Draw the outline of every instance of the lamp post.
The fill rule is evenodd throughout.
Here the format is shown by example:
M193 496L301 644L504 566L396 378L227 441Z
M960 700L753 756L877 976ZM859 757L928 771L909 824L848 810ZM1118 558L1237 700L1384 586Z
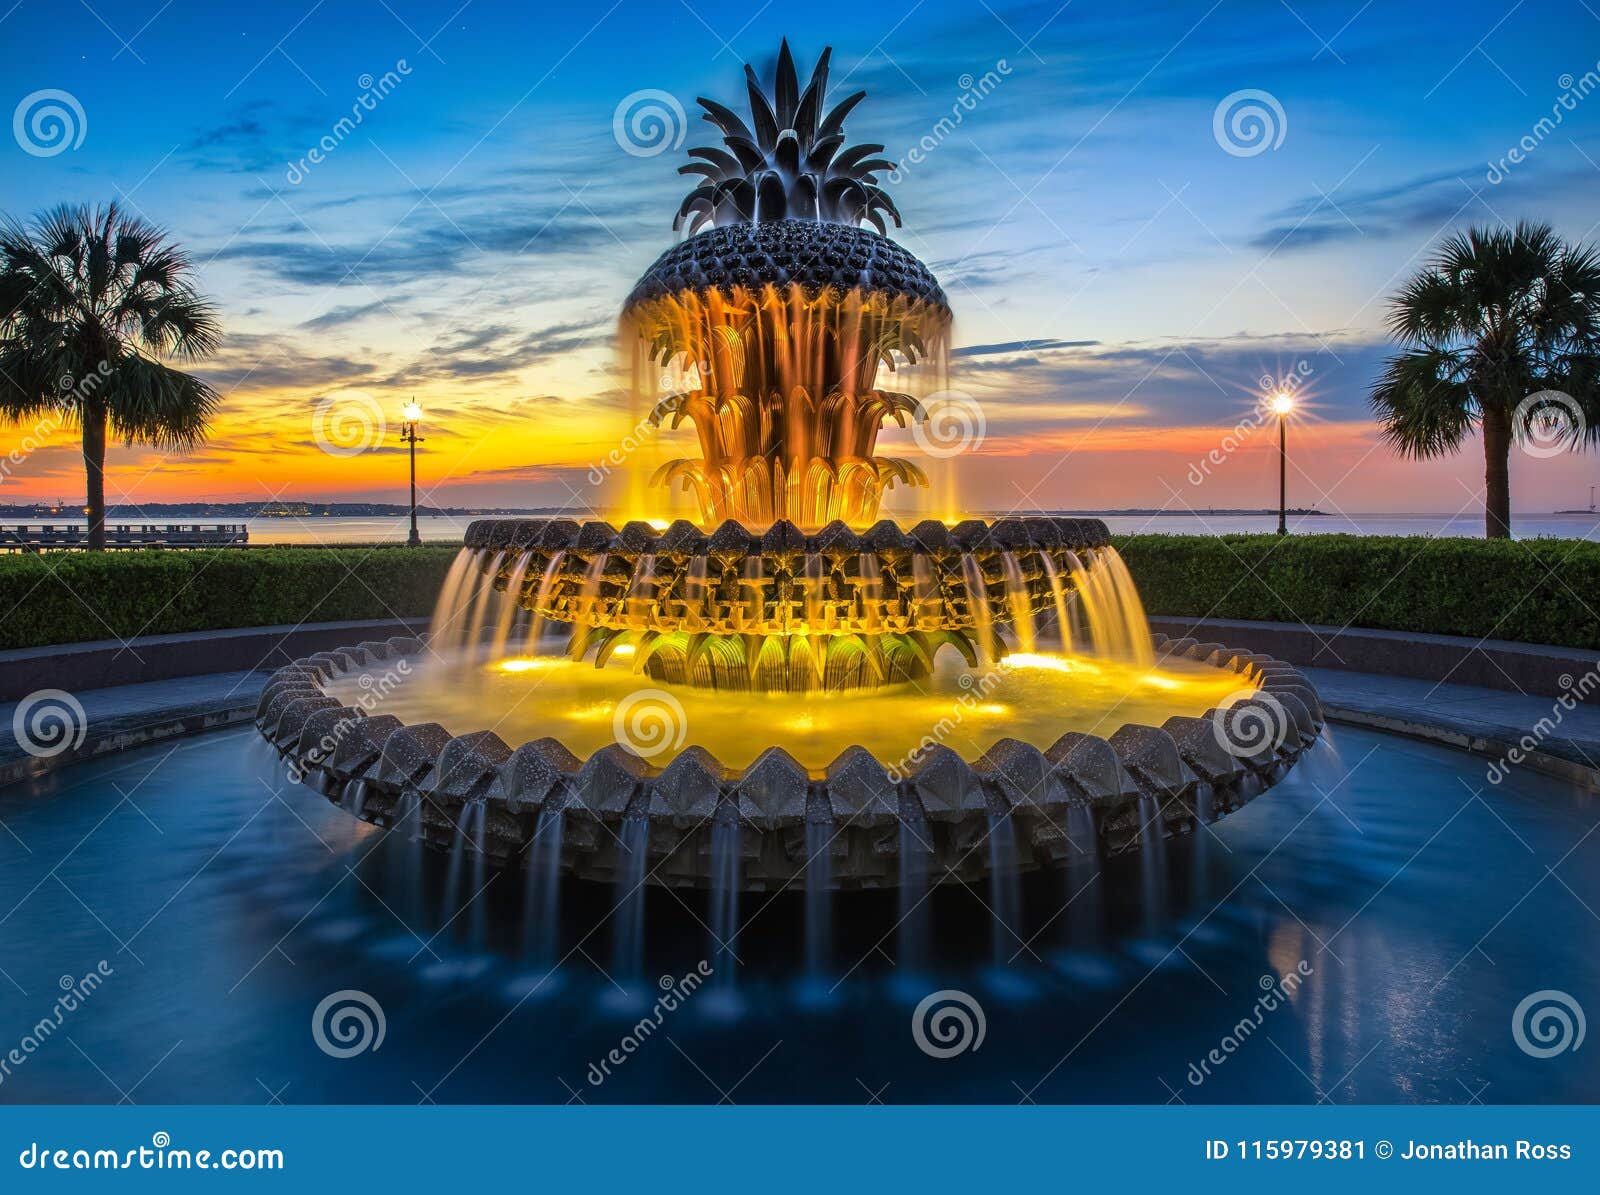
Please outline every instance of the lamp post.
M1286 430L1287 418L1292 411L1294 404L1292 396L1283 390L1273 396L1271 405L1273 411L1278 417L1280 449L1280 478L1279 511L1277 533L1284 536L1288 533L1286 518Z
M417 427L421 417L421 407L413 400L404 405L402 412L404 419L401 440L409 445L410 471L410 528L407 546L414 547L422 546L417 521L416 473L416 445L423 440L417 434Z

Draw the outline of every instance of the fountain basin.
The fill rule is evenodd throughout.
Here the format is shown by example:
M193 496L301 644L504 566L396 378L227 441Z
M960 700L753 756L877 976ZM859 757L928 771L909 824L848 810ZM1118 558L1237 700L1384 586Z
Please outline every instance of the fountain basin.
M743 767L728 766L703 749L691 746L661 768L618 742L580 759L553 737L512 747L490 731L456 735L434 722L409 725L331 696L338 679L419 655L420 640L398 639L307 657L274 674L262 694L256 723L299 778L366 821L411 832L443 850L455 843L467 805L481 805L481 849L497 866L525 867L542 817L563 817L560 870L589 880L611 881L625 865L624 837L645 838L648 883L705 888L714 883L713 832L735 843L738 887L771 891L805 880L808 825L828 843L828 885L841 889L893 887L900 882L902 853L915 853L932 882L973 882L986 876L998 858L1019 870L1061 865L1081 851L1123 852L1156 838L1179 836L1242 806L1280 778L1321 731L1322 712L1313 687L1296 670L1269 657L1158 636L1160 659L1203 663L1238 679L1235 696L1198 717L1174 715L1160 727L1128 723L1106 738L1071 730L1044 750L1017 739L1000 739L974 760L935 742L902 765L887 764L859 745L848 747L824 767L809 769L782 747L769 747ZM1011 849L991 850L996 835Z

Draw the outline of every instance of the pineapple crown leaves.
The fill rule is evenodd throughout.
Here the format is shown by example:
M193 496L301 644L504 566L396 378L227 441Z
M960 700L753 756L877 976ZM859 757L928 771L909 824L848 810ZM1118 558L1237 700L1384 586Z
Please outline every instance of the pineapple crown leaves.
M726 106L701 96L704 118L720 130L725 148L701 147L688 151L694 161L680 168L679 174L703 176L704 181L685 197L673 225L692 235L702 228L794 219L856 225L866 222L886 234L885 214L899 227L902 219L890 196L878 185L877 171L893 171L896 164L880 157L882 144L860 144L844 149L843 121L867 93L858 91L824 112L831 48L824 49L803 92L800 88L793 58L786 39L782 43L769 96L751 66L745 66L751 125Z

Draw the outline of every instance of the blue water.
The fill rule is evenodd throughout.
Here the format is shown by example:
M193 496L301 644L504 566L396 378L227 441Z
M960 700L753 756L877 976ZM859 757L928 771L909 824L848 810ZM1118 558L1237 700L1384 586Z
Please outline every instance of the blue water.
M1139 856L1025 878L996 935L989 886L939 889L928 901L916 970L899 967L896 894L841 895L831 902L831 957L807 959L804 891L709 904L707 896L650 890L642 919L624 917L625 950L614 941L616 885L563 884L558 920L525 928L525 907L543 917L544 896L491 871L474 906L441 927L452 862L361 823L306 789L287 785L254 731L229 731L146 749L0 793L0 1056L29 1037L33 1049L0 1073L0 1101L207 1102L735 1101L1052 1102L1444 1101L1589 1102L1600 1098L1594 1043L1544 1060L1526 1055L1512 1038L1512 1011L1530 992L1559 989L1593 1014L1599 1009L1600 805L1571 786L1531 774L1486 788L1482 760L1444 749L1339 727L1276 789L1213 826L1199 871L1191 842L1166 844L1163 919L1144 917ZM311 1030L317 1004L343 988L366 993L386 1017L381 1047L341 1059L322 1052ZM940 1060L921 1051L912 1032L913 1009L936 989L960 992L984 1015L982 1046ZM41 1039L34 1026L52 1013L63 976L82 977L103 962L111 974ZM662 986L705 962L716 974L641 1034ZM1264 989L1298 972L1304 984L1241 1038L1235 1026L1257 1015ZM458 893L480 885L470 845L455 870ZM639 980L612 980L616 960L641 955ZM713 925L728 948L708 960ZM1228 1037L1236 1048L1198 1069ZM615 1048L622 1063L591 1070Z

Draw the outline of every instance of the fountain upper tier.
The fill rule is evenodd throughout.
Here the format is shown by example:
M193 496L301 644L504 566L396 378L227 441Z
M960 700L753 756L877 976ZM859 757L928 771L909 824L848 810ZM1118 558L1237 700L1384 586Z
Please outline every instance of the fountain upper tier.
M1132 585L1100 521L1035 517L947 526L931 519L906 532L886 519L859 536L839 521L810 536L783 520L757 534L730 520L708 535L683 520L660 532L638 521L618 531L609 524L550 520L480 521L468 527L464 557L441 599L438 629L465 626L465 641L473 641L489 584L542 621L575 626L570 652L579 659L592 651L599 666L622 646L634 650L636 668L662 680L707 687L772 690L869 688L927 676L939 651L950 647L974 667L1005 650L998 627L1023 651L1032 651L1036 617L1055 617L1070 644L1076 621L1099 653L1147 663L1149 634Z
M464 547L484 550L479 565L495 571L498 589L518 577L520 603L542 619L584 627L763 634L902 632L981 629L985 621L1015 622L1021 600L1029 617L1054 612L1060 593L1052 577L1073 581L1111 541L1101 520L1029 517L946 525L929 519L906 532L887 519L858 535L838 521L809 536L787 521L778 521L759 535L730 520L709 535L682 520L661 531L639 521L618 531L606 522L579 523L565 519L485 520L469 525Z

